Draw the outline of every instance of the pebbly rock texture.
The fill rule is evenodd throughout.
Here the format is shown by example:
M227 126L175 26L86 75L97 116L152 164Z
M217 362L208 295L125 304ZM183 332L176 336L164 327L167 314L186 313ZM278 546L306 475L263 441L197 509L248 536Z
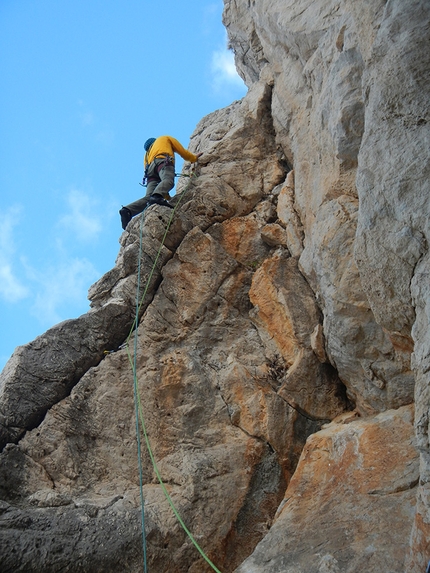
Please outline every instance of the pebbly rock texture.
M148 568L155 573L199 573L213 570L186 535L170 507L163 486L202 550L222 573L423 572L430 558L429 333L429 54L430 6L427 0L345 0L225 0L224 19L238 70L250 88L245 98L202 119L191 137L191 149L204 152L196 175L178 183L175 212L155 205L133 220L122 235L116 265L90 289L91 310L80 318L64 322L15 352L0 376L0 565L1 572L137 572L143 570L140 477L144 502ZM143 436L140 469L136 433L134 385L155 468ZM139 326L134 329L136 290L139 285Z

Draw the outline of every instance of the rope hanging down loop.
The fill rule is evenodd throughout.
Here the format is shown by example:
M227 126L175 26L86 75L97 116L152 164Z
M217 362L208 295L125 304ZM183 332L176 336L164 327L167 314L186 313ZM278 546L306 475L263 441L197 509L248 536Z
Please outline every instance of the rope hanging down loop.
M143 470L141 460L141 443L139 427L139 405L136 362L137 358L137 341L138 337L137 328L135 328L134 345L134 356L132 365L133 375L133 382L135 409L135 420L137 443L139 466L139 484L141 508L142 545L143 551L144 573L147 573L147 554L145 528L144 495L143 497ZM137 326L138 322L139 298L141 274L141 266L139 260L136 294L136 310L134 322ZM143 230L143 216L142 214L140 225L140 238L139 259L141 250ZM130 356L127 342L127 353L130 360ZM130 331L129 338L131 333Z
M150 443L146 428L137 377L137 329L140 311L149 288L150 283L163 247L175 213L192 182L193 178L198 177L195 170L187 177L190 177L190 181L184 190L180 195L178 201L172 210L168 223L159 248L144 288L143 293L139 301L141 269L142 241L144 213L141 214L140 235L138 266L138 275L136 297L136 307L135 318L125 343L124 343L133 373L135 407L138 454L141 500L142 524L143 547L144 557L144 572L147 573L146 564L146 545L144 511L143 484L143 474L141 452L139 424L139 418L148 453L155 473L165 496L173 512L181 526L197 550L204 559L216 573L222 573L212 562L199 545L183 521L171 498L163 481L156 462ZM134 331L135 334L134 339L134 357L130 356L129 341Z

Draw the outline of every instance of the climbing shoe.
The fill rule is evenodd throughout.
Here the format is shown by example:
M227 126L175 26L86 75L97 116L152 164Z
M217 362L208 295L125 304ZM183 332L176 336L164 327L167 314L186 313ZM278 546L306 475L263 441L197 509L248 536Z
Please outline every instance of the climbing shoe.
M121 219L121 224L123 229L125 230L132 217L131 211L127 208L123 206L119 212Z
M155 193L156 194L152 194L148 201L148 206L155 204L161 205L166 207L173 208L173 206L159 194Z

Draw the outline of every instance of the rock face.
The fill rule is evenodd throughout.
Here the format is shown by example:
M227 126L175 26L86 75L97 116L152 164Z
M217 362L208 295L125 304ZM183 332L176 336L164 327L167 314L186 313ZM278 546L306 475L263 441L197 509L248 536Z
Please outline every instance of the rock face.
M192 137L191 149L204 152L198 175L178 185L176 212L155 205L131 222L122 237L116 265L90 289L91 312L61 324L15 352L0 376L0 563L1 572L137 572L143 570L141 495L143 499L148 569L157 573L213 571L249 573L423 572L430 557L430 436L429 141L428 119L430 6L428 1L225 0L224 19L239 71L250 89L244 99L201 119ZM207 558L202 557L175 517L165 492ZM145 427L139 464L135 411ZM139 325L135 330L137 288Z
M237 573L260 571L268 573L291 573L308 570L313 571L348 572L361 570L403 572L410 539L392 524L401 521L412 522L415 505L415 489L419 474L419 463L413 435L413 408L404 407L395 411L391 410L366 420L340 420L329 425L308 439L295 473L287 489L273 527L248 560L237 569Z

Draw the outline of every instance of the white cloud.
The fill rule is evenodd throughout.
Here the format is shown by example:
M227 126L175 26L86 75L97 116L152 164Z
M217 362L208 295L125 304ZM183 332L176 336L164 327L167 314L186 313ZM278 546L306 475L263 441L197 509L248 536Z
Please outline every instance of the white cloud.
M108 125L101 125L98 117L91 110L86 108L86 103L82 100L78 100L78 109L77 116L79 119L80 124L95 141L109 148L113 144L115 137L113 129Z
M201 24L201 31L206 35L210 35L216 27L217 30L221 24L223 9L223 2L218 1L209 4L204 7L203 14L203 20Z
M113 144L114 140L114 134L113 130L109 129L107 129L99 131L95 137L97 142L99 142L106 146L110 146Z
M80 116L81 121L83 126L88 126L93 124L94 122L94 116L92 112L90 111L86 111L88 112L81 113Z
M13 270L9 263L3 261L0 255L0 295L5 301L14 303L20 301L28 295L28 290L19 280L15 275Z
M0 297L6 301L14 303L20 301L28 295L28 289L18 278L14 269L15 253L16 250L13 237L13 228L18 222L21 209L15 206L9 209L4 213L0 213Z
M102 229L102 225L98 213L99 211L98 202L93 199L83 192L72 188L67 198L68 213L59 219L59 225L73 232L78 239L83 242L88 242L96 239Z
M80 99L77 103L79 107L78 111L78 115L81 125L85 127L92 125L93 125L95 120L93 112L91 110L85 109L86 105L84 101Z
M38 286L37 291L30 313L46 326L57 323L64 319L64 315L68 316L68 310L71 305L80 305L86 298L89 285L99 277L99 273L89 260L76 258L65 261L58 266L53 266L42 271L27 267L27 270L33 281Z
M233 52L227 48L227 41L226 39L224 47L213 52L211 66L213 85L216 91L222 91L223 89L232 87L237 88L242 88L246 91L246 87L243 81L236 71Z

